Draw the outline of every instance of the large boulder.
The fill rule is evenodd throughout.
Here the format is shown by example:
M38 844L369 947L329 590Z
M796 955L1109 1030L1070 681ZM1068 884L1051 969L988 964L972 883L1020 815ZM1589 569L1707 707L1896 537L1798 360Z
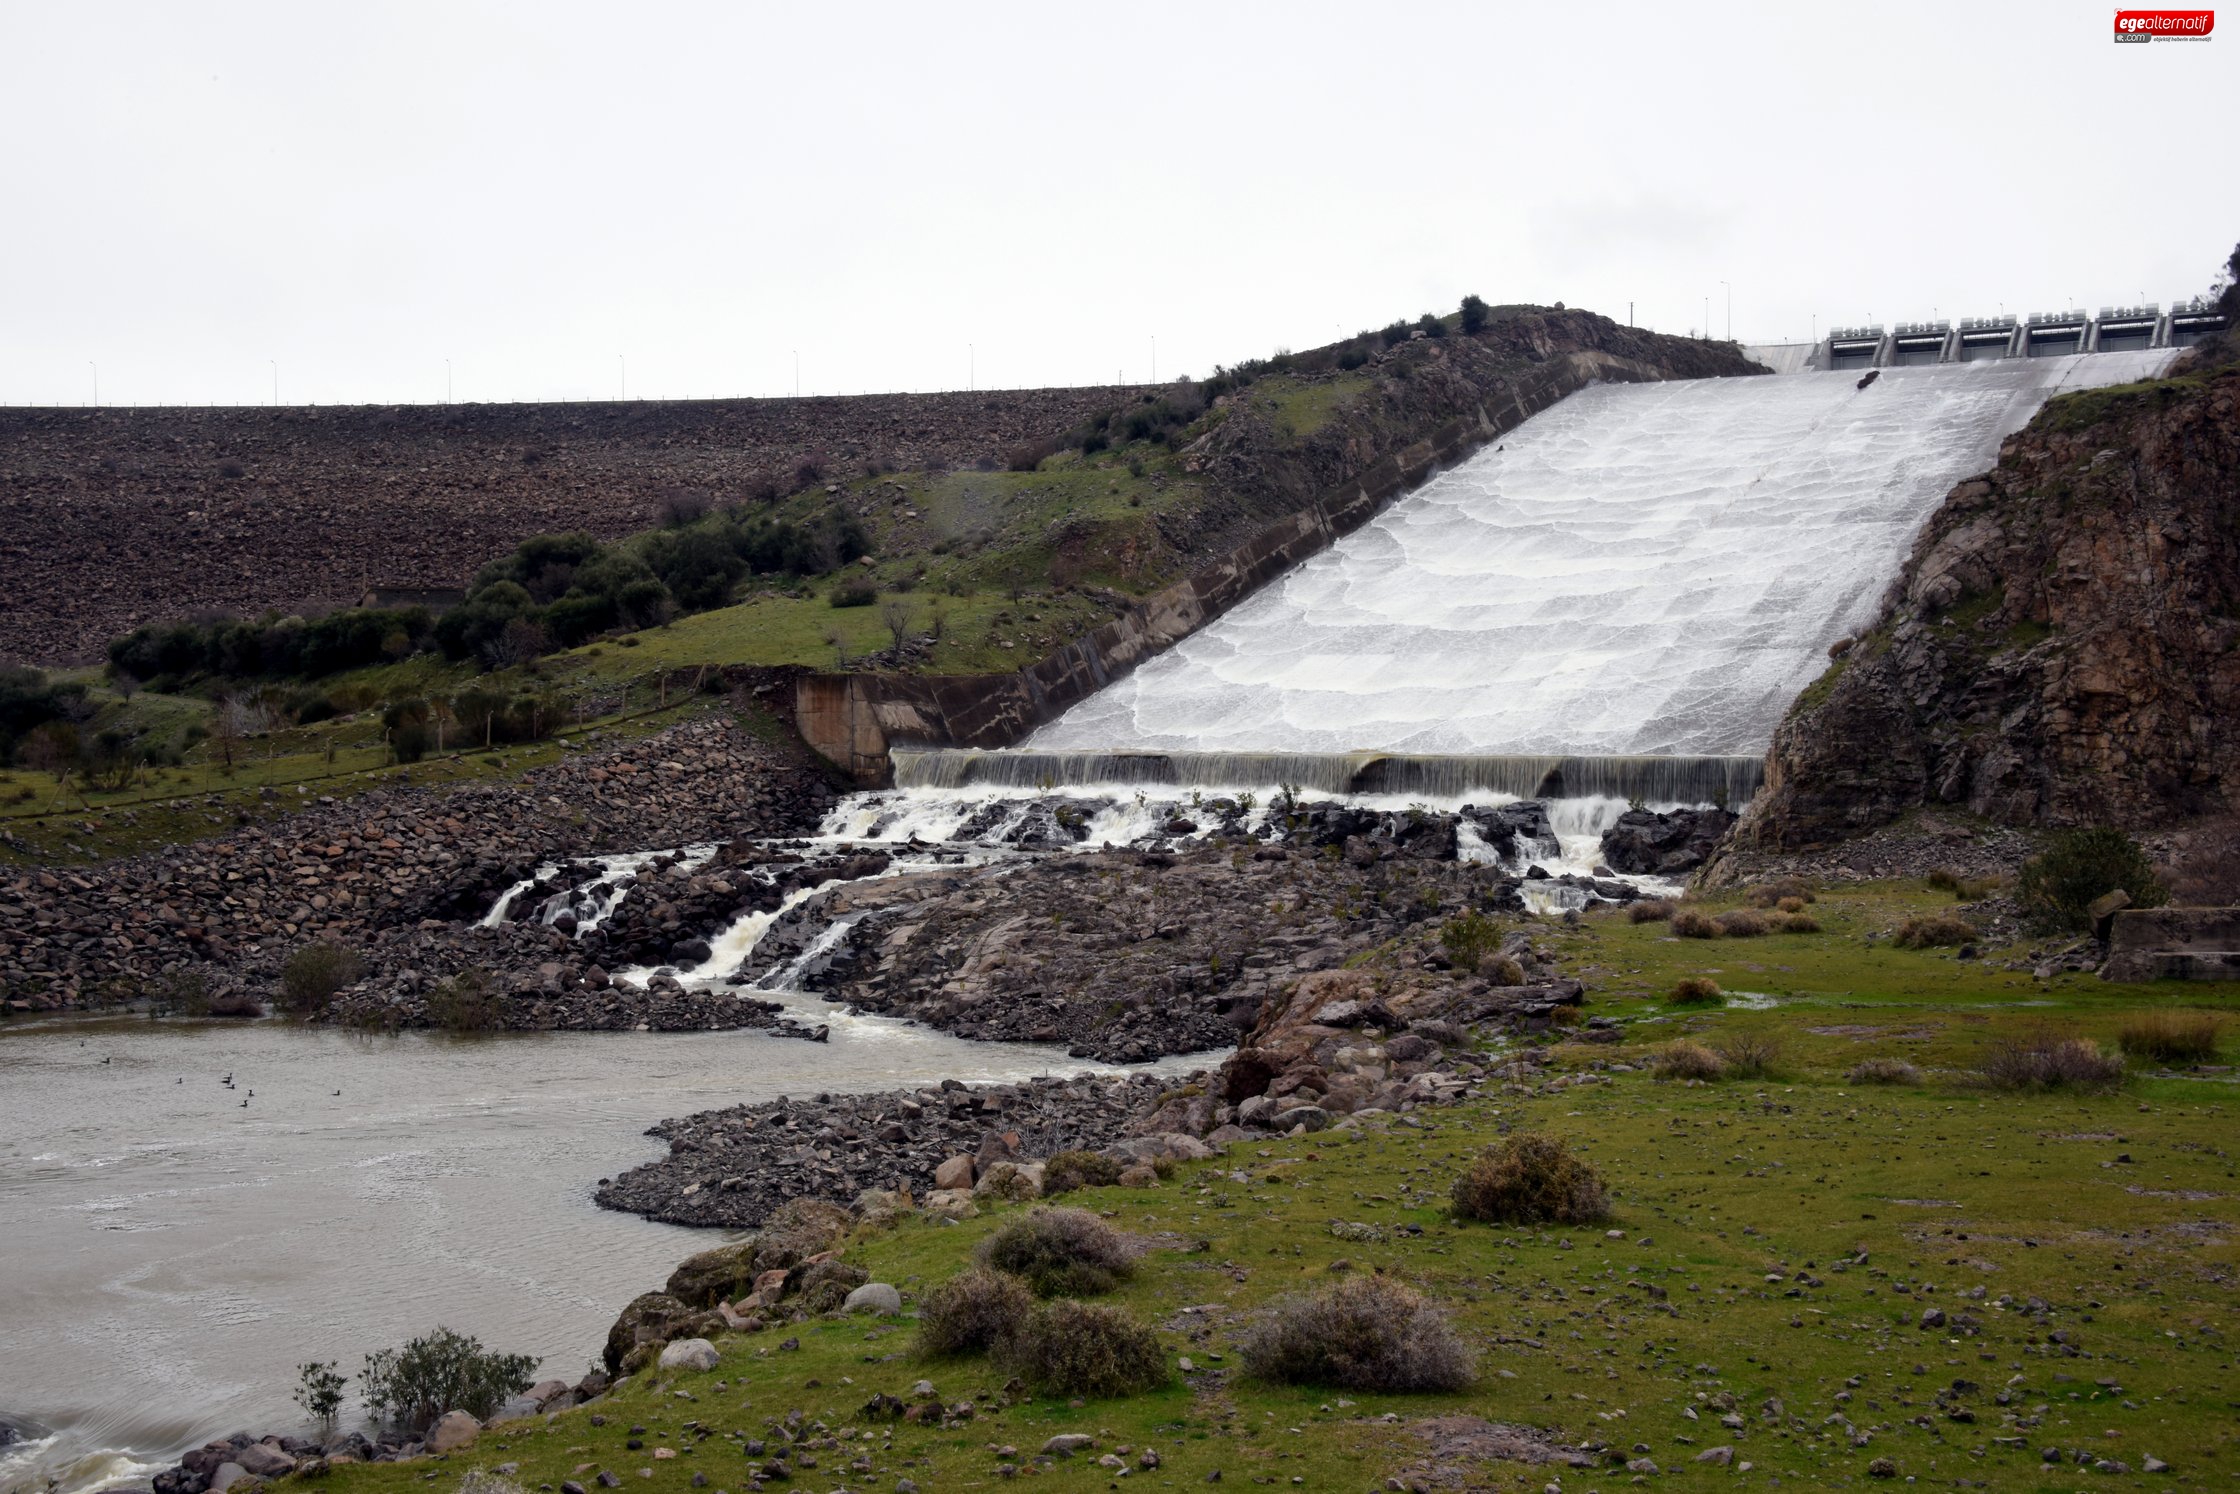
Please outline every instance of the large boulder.
M789 1269L811 1256L833 1249L854 1225L854 1218L846 1207L820 1200L798 1197L783 1204L766 1221L756 1240L756 1263L759 1270Z
M603 1361L610 1374L622 1373L624 1361L641 1345L664 1343L679 1335L684 1325L700 1315L691 1307L665 1291L641 1294L628 1304L611 1327L602 1355Z
M465 1411L453 1410L442 1416L429 1431L425 1439L425 1447L432 1453L448 1453L472 1446L479 1437L483 1428L480 1421Z
M850 1291L843 1304L843 1309L850 1313L866 1312L884 1316L899 1314L903 1308L899 1290L890 1284L878 1282L868 1282Z
M1611 869L1622 874L1676 876L1694 871L1708 860L1737 818L1723 808L1680 809L1664 814L1630 808L1601 837L1602 856Z
M720 1361L720 1356L712 1344L704 1338L693 1338L670 1343L661 1350L658 1359L658 1367L667 1370L683 1369L688 1370L707 1371L715 1369Z
M869 1282L869 1274L863 1268L832 1259L823 1259L805 1265L789 1275L787 1282L788 1295L798 1295L803 1309L813 1313L822 1313L839 1309L853 1289Z
M298 1460L280 1448L266 1443L250 1443L236 1450L232 1458L253 1476L266 1479L281 1477L296 1470Z
M708 1309L751 1290L757 1267L758 1238L747 1239L690 1256L673 1271L666 1284L666 1294L695 1309Z

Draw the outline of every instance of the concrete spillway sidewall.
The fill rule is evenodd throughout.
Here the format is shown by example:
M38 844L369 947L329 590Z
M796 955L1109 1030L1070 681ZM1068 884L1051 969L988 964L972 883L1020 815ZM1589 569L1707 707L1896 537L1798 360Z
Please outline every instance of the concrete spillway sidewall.
M1313 505L1269 525L1244 545L1013 674L975 676L813 673L796 682L795 722L806 742L868 788L892 783L891 746L997 749L1008 746L1184 638L1375 517L1395 500L1572 393L1598 382L1651 382L1669 376L1652 364L1595 351L1565 353L1534 377L1516 381L1481 406L1474 418L1457 419L1379 459L1358 477L1321 494Z

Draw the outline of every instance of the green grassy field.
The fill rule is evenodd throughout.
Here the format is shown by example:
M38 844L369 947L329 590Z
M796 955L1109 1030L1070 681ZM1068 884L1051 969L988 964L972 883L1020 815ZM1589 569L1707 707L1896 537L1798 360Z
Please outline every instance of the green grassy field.
M1822 898L1822 934L1696 943L1603 916L1559 937L1591 972L1592 1014L1630 1017L1617 1043L1566 1042L1552 1051L1561 1083L1493 1088L1460 1107L1233 1150L1147 1189L1109 1188L1068 1196L1149 1242L1141 1272L1109 1298L1158 1326L1177 1373L1163 1391L1084 1404L1006 1393L1003 1375L979 1358L925 1362L911 1351L915 1297L960 1268L1007 1208L955 1226L916 1219L851 1240L846 1257L905 1291L904 1321L832 1317L719 1342L724 1362L712 1373L648 1372L590 1408L492 1430L475 1449L436 1462L338 1468L327 1482L353 1492L448 1486L468 1469L511 1463L532 1490L613 1470L627 1489L746 1488L746 1443L798 1412L813 1428L795 1488L989 1488L1058 1432L1089 1432L1098 1447L1036 1475L1048 1487L1116 1486L1097 1455L1124 1450L1131 1477L1159 1487L1238 1481L1306 1488L1614 1488L1639 1478L1674 1488L1871 1487L1870 1463L1888 1458L1899 1480L1964 1488L2087 1488L2104 1476L2075 1460L2166 1461L2186 1487L2240 1476L2235 1103L2230 1067L2175 1074L2144 1067L2109 1094L1985 1090L1968 1073L1987 1041L2047 1027L2112 1041L2125 1013L2149 1006L2240 1008L2240 988L2110 987L2090 980L2044 981L1863 938L1941 900L1911 883ZM1239 1372L1235 1335L1273 1298L1363 1271L1396 1276L1438 1297L1482 1356L1476 1386L1452 1395L1381 1395L1257 1384ZM1562 1135L1605 1175L1614 1215L1594 1227L1510 1228L1457 1224L1444 1207L1452 1179L1478 1149L1513 1127ZM1439 1462L1417 1424L1457 1413L1530 1427L1591 1450L1593 1468ZM1656 1046L1683 1032L1718 1044L1755 1033L1780 1047L1769 1077L1695 1085L1656 1081L1643 1068ZM963 1427L873 1421L860 1413L874 1394L908 1398L922 1376L946 1403L978 1408ZM1705 971L1772 999L1751 1009L1677 1010L1660 998L1673 978ZM1844 1075L1866 1055L1905 1056L1926 1072L1921 1085L1855 1087Z

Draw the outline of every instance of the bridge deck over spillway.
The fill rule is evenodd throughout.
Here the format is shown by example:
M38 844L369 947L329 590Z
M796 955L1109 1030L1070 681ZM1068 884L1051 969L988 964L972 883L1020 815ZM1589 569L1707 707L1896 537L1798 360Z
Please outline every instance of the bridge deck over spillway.
M1795 696L1826 667L1828 646L1867 623L1921 523L1956 482L1993 464L1998 444L2054 392L2151 376L2172 354L2158 351L1885 370L1863 390L1852 372L1595 387L1567 398L1180 644L1043 727L1023 745L1036 753L1393 754L1534 758L1758 755Z

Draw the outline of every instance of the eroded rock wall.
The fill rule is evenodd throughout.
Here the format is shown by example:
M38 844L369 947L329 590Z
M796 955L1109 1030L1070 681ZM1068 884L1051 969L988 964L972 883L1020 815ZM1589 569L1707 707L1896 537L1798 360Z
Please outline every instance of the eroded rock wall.
M1767 787L1736 831L1741 846L1774 852L1822 846L1883 824L1922 804L1956 805L2004 825L2154 827L2240 806L2240 737L2229 728L2240 699L2240 367L2058 399L2005 445L1993 472L1959 485L1922 531L1874 626L1799 701L1778 730L1768 761Z

